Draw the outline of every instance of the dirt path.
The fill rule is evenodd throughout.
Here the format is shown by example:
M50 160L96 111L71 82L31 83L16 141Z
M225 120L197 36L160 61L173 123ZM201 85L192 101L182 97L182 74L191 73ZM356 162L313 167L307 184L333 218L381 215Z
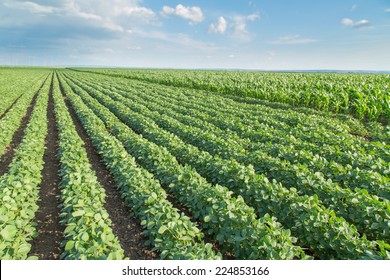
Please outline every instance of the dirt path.
M40 200L38 203L39 207L34 220L37 224L38 236L31 241L32 247L30 252L30 256L36 256L40 259L59 259L62 252L60 244L63 239L63 233L65 226L60 223L60 210L58 206L60 203L58 196L60 195L59 184L61 180L59 174L60 163L57 157L58 142L59 138L56 123L54 109L54 103L52 93L52 89L53 83L51 83L49 98L47 117L48 117L48 134L46 138L46 150L44 156L45 165L44 165L42 181L40 187Z

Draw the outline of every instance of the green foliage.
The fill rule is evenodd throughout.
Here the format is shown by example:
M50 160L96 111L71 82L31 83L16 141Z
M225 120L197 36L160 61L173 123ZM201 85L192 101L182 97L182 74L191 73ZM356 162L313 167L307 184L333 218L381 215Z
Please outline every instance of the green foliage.
M39 197L39 187L42 177L41 171L44 165L43 158L45 147L45 139L47 132L47 119L46 112L47 108L49 87L51 79L47 79L38 95L36 105L33 110L31 117L26 129L22 142L17 150L7 173L0 178L0 220L0 259L27 259L31 246L28 242L38 234L32 221L38 208L37 202Z
M58 154L61 164L61 219L65 226L62 259L125 259L124 252L112 230L110 217L104 207L105 193L90 166L83 142L76 131L60 91L61 86L107 168L112 173L123 200L140 222L149 245L158 252L161 259L222 259L221 253L240 259L390 259L390 150L388 122L390 115L387 75L357 75L204 71L125 70L119 69L83 69L97 74L58 70L59 75L52 80L57 128L60 136ZM0 178L0 259L29 259L30 242L37 234L33 220L37 208L47 129L47 108L49 87L48 70L9 69L0 76L0 116L8 110L0 120L0 157L4 154L35 93L42 84L23 141L17 150L8 172ZM179 205L186 209L176 209L168 199L169 195ZM205 243L205 239L211 240L215 244Z
M247 206L241 197L233 197L232 192L221 186L212 186L191 167L179 165L175 158L164 149L140 137L123 124L104 107L89 97L76 86L72 86L76 93L80 95L83 99L104 122L109 130L124 144L126 148L137 160L140 164L154 174L163 185L169 186L171 192L175 194L179 201L190 209L194 218L203 220L202 225L206 231L217 239L224 251L233 252L239 258L257 259L261 258L274 259L290 259L296 257L304 257L302 249L292 244L297 240L290 236L290 232L282 228L280 224L275 222L274 218L267 215L258 220L253 208ZM104 100L109 98L101 95ZM110 108L112 106L105 104ZM275 230L267 230L270 228Z
M172 121L163 124L161 120L166 119L164 115L160 115L155 112L160 110L157 106L153 107L154 111L150 111L144 106L139 106L140 101L133 96L129 99L121 98L112 91L104 90L105 95L100 95L83 82L81 86L88 89L90 93L116 114L123 122L130 126L136 131L155 143L166 147L182 162L188 163L195 167L198 172L213 182L227 186L238 195L242 195L250 205L257 209L257 214L274 213L295 235L300 237L300 244L305 247L309 247L319 258L371 258L375 256L375 244L359 238L359 234L354 226L349 224L342 218L336 216L334 212L322 206L320 201L316 198L299 195L294 189L288 190L276 183L269 182L267 178L256 174L253 168L246 168L233 159L222 159L218 157L213 157L209 154L183 142L176 136L160 128L150 119L134 111L138 111L147 116L156 116L154 119L163 127L179 135L184 136L178 131L182 131L184 126ZM188 128L185 140L190 141L202 132ZM199 138L198 146L204 148L205 139L215 139L210 137ZM111 96L120 101L116 103L109 100L107 96ZM169 114L168 104L163 107L164 113ZM227 150L234 150L233 145L227 146ZM204 221L208 222L211 216L206 216ZM218 144L210 147L219 147ZM95 84L90 86L98 88ZM286 209L287 204L291 209Z
M125 259L124 252L119 243L118 239L114 234L111 228L111 221L107 212L104 207L105 197L105 193L103 187L99 184L94 172L91 169L83 142L77 133L67 108L62 98L59 87L57 78L55 78L53 85L53 96L55 103L55 112L59 134L59 156L61 164L61 186L62 211L61 210L62 223L66 225L64 233L65 238L62 243L64 247L64 251L60 257L64 259Z
M0 116L4 114L7 110L11 111L18 108L20 105L12 104L17 102L21 98L30 92L37 92L38 89L45 77L49 76L49 70L47 69L15 68L2 68L0 71L0 95L1 99L0 108ZM11 105L13 109L11 110Z
M30 73L31 76L26 75L23 85L15 84L15 77L11 76L10 75L11 81L5 84L10 86L6 88L12 93L8 95L8 92L0 93L1 100L0 105L4 110L0 108L0 116L5 110L6 106L11 106L11 101L15 101L15 103L12 107L2 119L0 119L0 156L3 156L12 140L13 136L21 124L22 120L26 113L27 109L32 101L33 97L43 85L43 79L41 75L37 78L38 74L43 74L40 72L34 73ZM50 77L47 71L45 74L46 80ZM24 72L18 72L20 76L23 76ZM16 98L15 94L19 94L20 98ZM4 85L3 86L0 82L0 91Z
M202 241L203 235L196 226L188 217L178 211L167 199L167 195L158 182L153 177L153 175L138 166L133 158L127 153L122 144L108 133L103 122L90 111L72 91L65 81L61 83L72 105L96 148L102 156L105 163L114 176L117 184L127 205L131 208L133 213L142 221L141 224L145 229L145 235L149 238L148 243L154 247L154 250L160 251L160 257L163 259L219 259L222 257L213 251L211 244L206 244Z
M276 73L254 72L222 71L159 70L133 69L129 70L113 69L75 69L77 70L104 74L110 76L141 80L171 86L175 86L217 92L225 95L249 97L296 106L301 106L327 112L350 114L356 118L389 123L390 117L390 99L388 83L389 75L348 74L318 73Z

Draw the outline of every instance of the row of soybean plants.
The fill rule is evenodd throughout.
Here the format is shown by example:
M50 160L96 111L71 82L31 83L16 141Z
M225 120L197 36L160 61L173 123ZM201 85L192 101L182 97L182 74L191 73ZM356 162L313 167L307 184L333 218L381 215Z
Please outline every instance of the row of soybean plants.
M61 174L62 222L67 225L64 233L65 239L62 244L65 248L61 258L68 259L123 259L124 255L118 240L113 234L110 226L111 222L104 208L104 192L90 168L82 140L78 136L71 119L58 88L58 81L53 79L53 92L55 103L55 109L59 134L59 153L61 164ZM1 208L2 225L0 229L0 259L26 259L31 248L29 241L37 235L36 229L31 222L38 207L37 202L39 194L39 187L42 177L44 142L47 132L47 108L49 85L47 81L38 95L37 102L35 107L23 141L15 156L9 172L1 178L0 183L1 192L0 197L4 203ZM182 217L177 212L169 211L169 202L159 206L174 217L167 224L167 229L165 233L163 220L156 224L152 207L143 210L151 210L148 219L143 221L148 223L149 232L154 233L156 250L169 249L162 257L181 258L219 258L211 252L211 245L206 246L189 246L188 244L194 243L193 238L201 238L198 229L192 225L188 218ZM191 236L182 237L183 246L176 248L177 240L172 240L172 225L176 222L181 225L174 227ZM155 195L148 202L154 205L160 198ZM151 225L154 221L156 226ZM178 233L174 232L176 238ZM126 195L131 196L131 192ZM131 181L129 185L135 182Z
M241 118L232 112L229 114L218 114L218 108L214 108L206 113L207 109L205 105L200 105L195 109L193 103L190 105L184 104L180 101L175 101L174 92L169 100L162 97L157 99L157 94L150 93L141 97L147 103L151 102L161 107L169 106L177 114L175 118L188 124L197 126L203 129L210 123L216 126L210 126L212 131L216 129L228 139L234 141L246 150L251 152L264 151L268 154L294 163L299 163L305 165L313 172L321 172L329 179L340 181L345 185L353 189L357 187L365 188L380 196L387 198L389 197L388 188L385 187L389 180L384 175L388 173L390 166L384 159L389 158L388 145L377 143L371 147L370 153L361 151L357 153L354 147L360 147L359 142L352 143L348 141L350 150L347 150L344 155L352 155L361 161L365 158L365 165L351 166L350 163L342 164L336 162L334 158L327 159L310 150L314 147L302 147L299 149L294 148L299 142L307 143L306 138L317 144L319 140L314 133L309 134L314 131L318 131L323 135L330 131L322 128L303 128L301 133L306 139L301 140L294 137L286 137L286 134L291 135L293 130L298 130L294 127L280 127L276 129L273 127L267 126L261 130L252 128L256 125L254 122L242 123ZM334 134L330 136L339 142L346 142L344 138L340 138L340 132L337 139ZM338 147L340 145L332 142L326 145L332 147ZM144 92L144 89L132 93L132 98L140 92ZM304 151L297 159L294 153ZM240 127L241 133L235 132L229 132ZM294 117L291 113L283 114L292 119ZM197 117L193 119L187 115L193 115ZM284 144L278 143L276 141L284 141ZM271 123L274 118L268 117ZM278 116L283 115L278 111ZM328 147L323 147L326 152ZM312 120L313 123L319 120ZM315 148L317 145L312 144ZM307 135L303 133L306 131ZM260 134L262 139L259 138Z
M276 129L272 129L268 126L263 130L253 129L248 129L248 125L252 128L254 123L246 125L241 122L242 118L236 116L231 111L227 114L218 114L218 108L213 108L206 113L207 109L205 105L194 105L196 100L191 99L191 104L186 104L176 99L173 93L168 99L160 96L164 94L154 93L153 88L149 88L147 95L139 94L147 89L146 87L131 92L131 99L138 95L140 101L147 105L155 104L157 109L161 111L168 107L173 109L177 114L173 117L190 125L193 125L203 129L209 123L213 124L210 127L212 131L218 132L230 140L234 141L246 150L255 153L262 153L266 152L269 156L276 157L283 161L288 161L292 164L300 164L303 168L307 167L311 172L319 172L323 173L326 179L330 179L352 189L359 188L364 188L368 190L372 193L383 197L387 199L390 197L389 192L389 178L383 175L388 173L390 166L383 159L376 157L376 164L371 154L364 153L370 166L359 166L359 168L354 167L349 164L343 165L333 160L329 160L311 151L311 147L303 147L307 149L295 149L299 142L306 142L292 137L285 136L297 128L291 127ZM317 135L311 135L310 140L313 142L318 141ZM354 156L362 161L362 156L359 152ZM284 140L285 144L274 143L280 139ZM116 90L120 93L122 92L124 96L129 95L125 91ZM193 119L187 115L196 115L196 119ZM263 136L260 141L258 135L259 135ZM328 146L339 147L333 144ZM236 128L241 128L238 132ZM273 117L268 119L272 121ZM308 129L302 129L304 132ZM338 139L342 142L344 139Z
M352 125L354 134L367 136L371 138L371 136L376 139L380 139L384 141L389 141L390 137L390 128L388 124L388 117L385 116L381 118L382 123L387 123L387 127L378 122L362 123L356 119L347 115L335 115L331 114L332 117L336 119L340 119ZM257 98L243 97L229 94L227 95L222 93L221 95L226 97L226 99L231 99L242 102L253 104L271 104L267 101L263 101ZM294 111L320 115L330 115L325 112L318 111L318 109L309 109L305 107L295 107ZM382 79L382 86L381 95L385 100L383 103L388 112L388 105L389 99L387 94L386 83L383 83L384 79ZM293 96L301 96L303 100L309 100L309 98L303 95L304 93L311 94L310 91L303 91L298 89L298 87L294 87L296 90ZM292 107L288 105L283 105L283 103L276 103L272 102L272 107L281 108L288 108L292 109ZM274 90L270 89L265 91L272 96L281 96L283 92L277 92ZM369 83L363 80L367 79L368 75L359 75L363 79L359 81L365 86ZM152 73L146 77L139 80L149 80L153 82L153 73ZM106 74L109 76L123 77L124 70L119 72L123 74ZM102 73L112 70L93 69L93 72ZM346 75L343 76L339 75L338 78L345 77L345 82L347 85L350 78ZM269 81L265 78L263 87L266 88ZM195 78L201 71L195 71L194 75L191 79ZM176 77L174 73L169 77L165 77L168 79ZM242 79L242 84L249 83L243 79ZM312 96L317 98L321 94L317 94ZM170 85L178 85L174 83L166 83ZM342 85L342 81L340 80L338 84ZM382 77L378 74L376 78ZM373 80L376 75L372 75ZM358 77L358 75L354 75L353 77ZM326 82L323 86L327 86ZM192 88L191 86L186 89ZM272 99L266 99L267 100L274 100ZM171 73L169 70L167 73ZM214 72L211 76L214 76ZM221 78L222 82L223 78ZM347 100L346 104L348 104Z
M390 208L388 200L383 200L376 196L372 196L364 190L356 189L353 191L347 188L341 188L338 184L334 183L330 180L325 180L321 173L312 173L302 165L298 166L278 159L261 152L249 153L235 141L228 137L222 133L216 135L217 129L212 130L207 128L206 123L203 128L183 124L177 121L180 116L169 111L166 106L152 106L149 101L145 106L149 107L154 120L161 126L175 134L177 134L186 141L207 151L213 154L217 154L225 159L229 159L233 158L246 165L253 164L257 173L264 174L280 182L290 188L298 188L298 194L317 195L324 205L336 211L336 213L357 226L359 232L364 233L371 239L375 239L386 240L389 234L389 210ZM134 97L129 100L117 94L115 97L117 101L136 109L138 105L133 103ZM177 118L167 117L170 113L174 114ZM286 178L291 180L288 185ZM159 111L165 115L159 115ZM366 210L371 208L371 212ZM195 122L197 118L193 118Z
M65 250L61 257L67 259L107 259L123 258L123 251L120 247L118 241L113 235L109 226L108 214L103 210L104 193L100 190L95 177L90 169L83 145L71 123L70 117L58 91L58 84L54 78L53 82L54 86L53 90L56 103L56 116L58 120L58 128L60 132L60 149L62 185L62 222L67 225L64 234L66 238L63 243ZM38 208L39 189L42 179L43 159L45 140L47 132L47 110L49 87L51 79L47 79L39 93L31 118L26 130L22 143L17 151L9 170L0 180L1 199L4 203L0 209L2 224L0 230L0 259L35 259L35 256L29 256L31 246L30 241L38 234L32 221ZM84 209L85 204L99 208L92 214L90 208Z
M81 84L91 94L116 114L125 123L148 139L165 147L182 162L194 166L198 172L213 182L217 182L229 187L238 195L242 195L257 211L259 215L269 212L274 214L296 234L300 236L300 241L305 247L309 247L320 258L360 258L359 254L363 252L360 248L374 248L370 242L360 240L355 228L347 224L344 219L338 217L331 211L321 206L317 199L305 196L301 197L294 191L290 191L275 183L271 183L263 176L254 173L253 169L243 166L233 160L224 160L218 157L213 157L205 151L199 151L196 147L186 144L173 134L167 132L156 125L154 121L148 117L154 113L145 107L137 110L140 106L136 103L130 103L116 102L108 97L114 95L109 91L100 89L104 94L100 93L95 89ZM344 232L341 230L345 225L348 230ZM283 206L292 205L291 209ZM334 236L340 236L334 241ZM369 257L371 252L364 256ZM267 200L271 199L272 203Z
M388 165L377 155L382 155L384 159L390 157L388 144L375 142L361 141L349 134L349 127L331 118L313 115L301 114L291 111L279 110L266 106L261 106L235 102L225 97L191 90L182 90L175 88L148 85L141 83L131 82L131 88L126 85L129 81L117 79L111 88L115 89L118 85L136 95L146 90L150 94L141 97L146 99L150 96L156 100L169 98L169 103L174 103L175 98L181 107L199 110L212 116L213 123L224 130L228 129L236 132L243 138L248 138L256 142L270 142L281 145L288 146L292 144L300 150L310 151L332 162L336 161L345 166L351 165L360 169L373 168L374 172L388 174ZM111 82L100 75L100 79ZM284 137L280 137L280 133L285 133Z
M274 102L279 102L297 106L302 106L328 112L343 113L350 114L360 119L379 120L388 123L390 116L388 89L387 82L389 75L312 73L269 73L229 71L200 71L156 70L131 70L109 69L91 69L86 71L101 73L108 75L142 80L166 85L192 88L218 92L229 95L247 96Z
M29 122L26 128L22 142L16 151L8 172L0 178L0 199L2 202L0 206L0 259L26 259L31 247L29 241L38 234L32 222L38 207L37 202L39 198L39 185L42 179L43 159L45 148L45 139L47 132L47 116L48 94L51 80L47 79L39 91L36 103Z
M148 244L153 246L153 250L160 251L160 258L171 259L221 259L221 254L213 252L212 245L203 241L204 235L190 219L171 204L167 199L167 194L156 179L154 179L152 174L137 165L134 158L128 154L122 144L109 133L104 124L99 118L95 116L91 110L86 107L78 96L73 91L60 75L61 86L64 92L69 99L72 106L75 110L77 115L107 167L114 176L117 185L126 204L130 207L137 218L141 221L141 225L145 228L145 233L148 238Z
M45 74L46 78L41 76L30 84L27 90L23 87L18 89L23 91L21 96L17 100L13 106L0 121L0 158L7 150L7 148L11 142L14 134L20 126L22 122L23 117L26 115L27 109L30 105L33 99L36 95L38 91L44 84L49 78L49 74ZM7 94L2 98L7 99ZM16 84L14 80L12 84ZM19 94L18 90L15 91Z
M265 133L263 127L264 123L268 132L272 134L279 130L284 132L288 129L288 134L293 136L307 145L314 146L325 146L326 149L336 145L343 150L357 152L363 155L368 152L372 154L384 154L388 151L382 143L374 143L363 141L359 138L353 136L349 134L350 127L344 125L341 121L325 116L318 116L318 114L309 114L296 112L287 108L279 109L273 109L272 106L265 106L253 104L246 104L247 98L240 102L236 102L220 96L198 92L187 91L183 94L184 98L189 95L193 97L189 102L199 104L209 113L213 111L222 112L226 115L235 116L239 119L230 129L234 129L237 123L251 128L248 132L255 132L257 137L265 136L268 142L269 134ZM170 94L171 97L179 95L180 91L171 89ZM284 141L279 137L274 137L275 140ZM170 90L170 88L164 88L164 92ZM321 149L318 149L317 153L321 153ZM200 93L204 98L199 98ZM325 157L328 154L323 152ZM162 94L160 89L158 94ZM224 106L220 106L221 102Z
M181 135L187 141L195 145L201 145L206 150L227 159L234 158L246 165L253 164L257 173L264 174L271 180L275 179L288 188L297 188L299 194L317 195L325 205L332 208L339 214L356 225L361 233L366 233L371 239L385 239L389 234L389 215L390 205L387 200L388 194L389 178L384 176L373 177L367 176L365 183L369 187L369 191L384 197L384 199L371 195L366 190L360 189L362 180L361 176L364 172L354 172L348 182L355 185L353 190L324 178L323 174L309 169L306 164L292 163L267 154L260 149L250 150L231 134L205 122L200 121L195 117L178 114L167 109L168 104L159 104L155 105L148 101L143 104L153 111L170 116L172 121L176 121L176 125L181 125L177 120L187 125ZM366 207L373 207L372 213L366 214ZM156 119L162 123L167 117L160 118L156 115ZM118 101L125 102L120 97Z
M187 165L183 166L165 149L145 139L127 127L106 108L97 101L89 96L85 91L66 77L67 82L74 92L80 96L83 100L104 123L111 132L123 143L127 150L137 161L141 166L152 172L165 188L174 195L178 202L188 208L194 218L198 220L205 233L217 242L222 252L232 254L235 258L246 259L281 259L306 258L301 248L294 245L295 238L290 236L290 231L282 228L275 218L267 215L258 218L253 208L248 206L241 197L235 197L232 192L223 186L210 184L191 167Z
M170 108L177 114L172 117L183 122L204 129L206 125L214 132L224 136L226 138L234 141L248 152L255 153L265 153L272 157L276 157L283 161L287 161L293 164L298 164L308 168L312 172L320 172L324 174L325 178L341 183L346 187L353 189L358 188L365 188L371 193L381 196L387 199L390 197L389 189L388 185L389 181L388 177L384 176L390 168L389 164L379 157L376 156L377 165L373 165L373 156L365 154L369 161L369 166L362 169L354 167L350 165L343 165L333 160L329 161L325 158L309 150L300 150L295 147L298 143L306 140L300 141L294 137L286 137L291 131L297 129L293 127L273 129L266 125L262 130L252 129L254 123L248 124L241 123L242 118L234 115L231 111L227 114L218 114L218 108L211 109L207 112L207 108L203 105L196 106L195 101L188 104L183 104L183 102L176 100L172 93L171 98L158 97L158 93L152 92L152 87L145 96L138 93L146 90L137 91L131 94L131 98L140 95L139 100L145 104L155 104L157 109ZM313 135L309 138L313 143L318 138L317 135ZM127 97L128 93L118 90L117 92ZM279 139L283 139L285 144L275 143ZM257 135L261 135L263 141L259 141ZM362 158L358 153L355 157ZM197 116L193 120L190 116ZM327 133L323 129L322 133ZM304 132L308 129L302 129Z
M389 171L389 144L381 143L367 143L367 141L359 141L354 137L350 136L346 129L336 122L329 118L307 118L302 114L283 113L283 111L277 110L271 114L272 110L259 107L257 111L264 115L261 119L250 119L252 112L241 104L231 104L231 109L225 113L225 108L229 106L227 100L214 95L203 95L199 93L192 95L187 90L184 95L180 90L173 90L167 87L157 92L156 87L150 86L139 87L139 83L132 83L131 96L137 95L149 102L165 102L163 106L172 106L176 103L175 112L181 112L186 115L190 114L196 114L198 118L210 122L222 129L231 138L237 140L237 135L225 131L235 131L242 139L238 139L248 150L264 150L283 159L308 164L311 171L324 173L327 178L345 183L352 188L358 186L376 191L378 186L379 192L386 191L384 177ZM298 158L294 155L294 150L303 151ZM110 87L114 90L121 81L117 79L114 86ZM286 123L281 123L277 119L283 116ZM148 91L148 95L142 95L143 91ZM340 126L336 133L331 131ZM243 141L248 137L252 142ZM223 109L219 104L224 103ZM124 83L122 88L127 88ZM163 95L168 95L167 99ZM326 124L328 129L324 129Z
M60 90L57 77L54 78L52 92L54 101L56 121L59 137L59 150L60 172L61 180L60 184L61 196L61 222L66 225L64 232L64 239L61 245L65 248L60 258L67 259L123 259L125 256L118 239L113 233L111 227L111 221L107 212L104 207L105 199L105 193L104 188L100 185L94 172L91 168L84 145L83 140L79 137Z
M356 154L354 150L353 153L349 151L342 156L355 155L355 162L362 159L365 155L366 160L366 166L359 165L359 169L351 166L349 162L343 165L336 163L332 157L327 164L328 170L332 170L332 172L327 172L322 163L328 159L319 156L310 151L313 147L306 147L305 153L301 156L303 164L309 164L310 170L315 172L319 171L328 176L327 179L334 179L345 182L353 188L355 186L363 186L363 188L368 188L379 194L383 191L386 192L384 176L380 176L374 169L378 169L383 174L388 174L389 165L384 162L381 158L376 158L377 162L373 162L373 157L374 149L372 152L364 154ZM291 140L287 141L285 139L286 129L278 131L260 131L258 132L254 129L248 129L248 127L235 122L232 127L232 121L240 119L231 114L222 116L221 114L219 118L211 117L204 114L198 114L197 117L204 119L206 115L209 121L214 121L213 124L225 123L230 123L230 127L228 129L233 129L240 126L244 130L246 127L246 135L242 138L247 138L249 133L253 132L259 135L261 134L266 136L266 142L267 146L262 145L259 147L258 139L253 139L254 143L248 143L242 139L238 139L245 148L251 150L255 150L261 148L261 150L268 147L268 154L271 150L274 154L279 150L274 147L276 145L275 140L283 139L287 143L282 147L280 143L278 148L289 148L284 158L279 152L278 155L283 159L289 159L296 163L296 157L292 157L288 151L294 152L293 148L297 145L297 141L290 142L297 139L291 136ZM176 111L181 110L187 114L191 112L182 102L180 106L176 106ZM148 99L157 100L154 102L159 102L149 90L147 95L141 97L149 102ZM228 132L224 132L228 135L229 139L233 139L237 140L237 136ZM335 168L339 169L339 173L336 177L332 175ZM169 104L165 103L166 106L170 106L175 100L169 100ZM310 138L314 141L319 141L316 137L313 136ZM360 169L367 168L367 164L371 169L360 171ZM195 122L198 126L202 127L203 123ZM337 147L340 145L329 145L329 147ZM269 135L276 135L271 139ZM328 149L324 146L324 150L328 151ZM249 128L253 128L253 124ZM292 133L290 129L288 133ZM354 179L358 177L358 181ZM132 93L132 98L135 96ZM384 149L385 151L385 147L380 147ZM186 119L188 122L188 116ZM223 129L226 129L226 125ZM386 159L386 154L384 156ZM378 186L379 192L377 189Z
M0 71L0 96L2 100L0 104L0 116L4 114L12 105L13 103L27 91L28 91L31 86L31 84L35 84L37 82L41 84L42 83L42 79L48 75L48 70L35 71L31 71L20 69L6 69L2 68Z

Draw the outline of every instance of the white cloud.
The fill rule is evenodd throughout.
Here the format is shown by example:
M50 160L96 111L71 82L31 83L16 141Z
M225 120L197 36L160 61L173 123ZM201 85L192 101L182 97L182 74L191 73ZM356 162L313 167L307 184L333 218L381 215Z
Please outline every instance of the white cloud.
M349 26L353 26L354 24L354 23L351 19L347 18L343 18L341 22L343 25Z
M251 36L247 29L246 21L246 17L238 16L233 17L233 19L234 22L232 34L233 36L242 40L250 40L251 38Z
M78 11L74 13L75 16L88 20L102 20L102 17L99 16L91 13L87 13L79 11Z
M86 0L82 1L70 0L63 0L62 5L59 9L59 14L65 15L69 17L75 17L90 21L92 25L108 30L116 32L123 32L130 29L133 26L138 26L143 24L156 25L157 19L155 12L149 8L139 5L143 1L137 0L122 0L102 1Z
M260 18L259 14L255 13L246 16L240 15L236 15L229 18L229 22L222 16L219 17L217 22L210 24L208 31L210 33L223 34L227 33L231 38L238 39L242 41L250 41L254 35L249 32L247 26L247 21L253 22Z
M156 15L154 11L150 9L145 7L139 6L139 1L116 0L114 5L112 9L113 16L117 16L124 15L130 17L141 19L144 22L148 22L152 21L156 19Z
M390 8L386 8L388 9L385 9L385 12L390 12Z
M56 7L41 5L34 2L27 1L21 2L16 2L14 1L10 2L8 1L4 3L4 6L11 8L29 11L29 12L33 13L44 14L49 14L54 12L58 9L54 8Z
M356 10L358 6L359 5L355 4L351 7L351 10L352 12Z
M235 25L234 28L234 32L238 34L246 34L248 33L245 20L241 17L235 17L234 20Z
M61 10L61 13L64 14L72 16L74 16L89 20L89 19L100 20L102 19L102 17L94 13L93 13L89 11L87 12L85 11L90 9L84 9L79 6L74 0L67 0Z
M120 25L114 23L108 20L106 20L102 22L102 27L103 27L107 29L112 31L123 32L125 31L124 27Z
M200 7L195 6L191 7L186 7L181 4L179 4L174 8L167 6L162 7L161 15L165 17L168 17L173 15L176 16L186 19L190 20L190 24L193 24L198 23L203 21L204 19L203 13Z
M259 14L250 14L252 15L248 15L247 18L246 16L247 20L252 21L256 21L254 20L260 19L260 18Z
M224 17L220 16L217 22L210 25L209 28L209 33L215 33L224 34L227 28L228 24Z
M369 26L372 24L367 20L365 19L355 22L352 20L348 18L343 18L341 21L341 22L343 25L358 29L361 29Z
M92 20L100 23L100 26L106 28L107 26L112 30L118 30L121 28L112 28L113 25L124 26L131 24L155 24L157 20L155 12L148 8L140 5L141 1L139 0L121 0L103 1L85 0L81 1L71 0L58 1L58 6L55 8L58 15L81 18L87 20Z
M88 28L100 29L104 32L109 31L113 33L122 33L136 26L145 25L156 25L159 23L155 11L141 5L142 0L117 0L105 1L85 0L81 1L73 0L48 0L20 1L3 0L6 7L13 9L23 10L24 12L42 15L47 15L51 14L56 17L56 21L61 22L65 25L69 22L80 26L80 30L91 30ZM37 22L35 16L20 17L24 25Z
M232 59L236 57L235 56L234 54L230 54L228 57Z
M318 41L318 40L307 38L303 38L299 35L290 35L282 37L281 37L276 40L272 41L271 44L278 45L287 45L302 44L313 43Z
M248 31L247 26L247 21L252 21L252 22L260 18L261 17L257 14L250 14L252 15L244 16L235 16L232 18L234 23L232 27L232 36L235 38L245 41L249 41L252 39L253 35Z
M161 15L166 16L164 17L169 17L169 15L175 14L175 9L171 7L167 6L163 6L161 13Z
M121 9L120 10L121 13L126 15L133 16L140 16L153 17L155 14L152 10L144 7L130 6L129 6Z

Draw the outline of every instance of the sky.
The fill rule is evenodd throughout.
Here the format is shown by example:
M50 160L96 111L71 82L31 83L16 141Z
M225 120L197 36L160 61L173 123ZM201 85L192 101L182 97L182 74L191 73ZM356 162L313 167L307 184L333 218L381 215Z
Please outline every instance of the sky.
M224 0L215 1L205 0L194 1L186 0L173 1L161 0L113 0L109 1L87 0L0 0L0 65L81 66L97 66L171 68L251 69L260 70L300 70L321 69L344 70L390 70L390 0L246 0L242 1Z

